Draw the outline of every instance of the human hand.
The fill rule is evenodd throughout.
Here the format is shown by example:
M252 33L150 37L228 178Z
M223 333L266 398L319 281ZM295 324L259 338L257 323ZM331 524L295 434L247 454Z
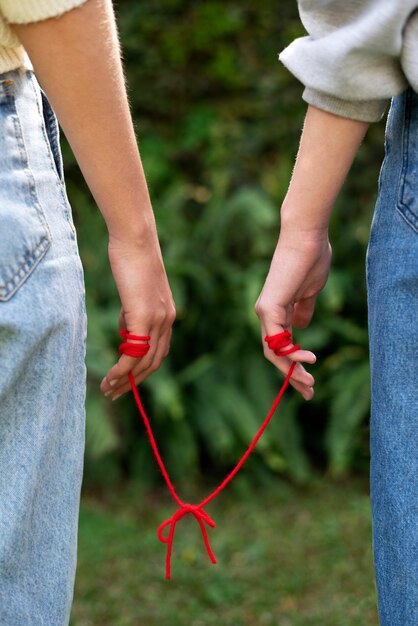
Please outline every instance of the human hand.
M329 272L331 257L331 249L326 231L305 232L282 227L279 239L266 280L255 306L256 313L260 319L264 353L265 357L270 361L286 376L292 362L297 362L290 383L307 400L312 399L314 380L313 376L305 370L301 363L315 363L316 357L311 351L299 350L284 357L278 357L267 345L263 338L286 330L292 333L292 326L303 328L307 326L311 320L314 310L316 298L325 285Z
M175 315L175 307L164 266L156 234L153 232L139 242L109 237L109 258L112 271L121 300L122 307L119 319L119 328L135 335L150 336L150 348L147 354L139 359L122 354L118 361L107 373L101 383L101 391L114 400L130 389L128 374L131 370L137 385L158 369L164 357L168 354Z

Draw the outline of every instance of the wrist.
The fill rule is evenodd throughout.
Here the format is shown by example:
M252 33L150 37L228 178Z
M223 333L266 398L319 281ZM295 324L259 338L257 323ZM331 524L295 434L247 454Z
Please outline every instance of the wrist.
M122 220L114 219L106 220L108 230L109 242L110 246L115 247L128 246L138 248L148 247L151 243L155 243L158 239L154 215L151 208L150 209L133 212L130 220Z
M329 237L328 230L328 220L322 223L318 220L308 219L303 215L299 215L297 211L287 206L283 205L281 210L280 231L280 239L298 240L301 243L309 244L310 243L314 244L324 242L328 242Z

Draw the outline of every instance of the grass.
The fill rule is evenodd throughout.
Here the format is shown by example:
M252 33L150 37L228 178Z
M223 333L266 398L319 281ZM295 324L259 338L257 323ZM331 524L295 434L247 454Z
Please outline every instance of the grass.
M78 572L70 626L302 626L344 626L377 625L372 564L370 514L367 486L358 482L333 484L321 483L304 490L280 484L274 489L256 490L249 488L243 476L207 508L217 523L216 529L209 529L211 543L219 563L214 567L207 558L196 520L188 516L178 524L174 544L171 582L164 579L165 546L159 543L156 534L157 525L175 510L168 498L152 495L132 497L132 489L100 498L84 495L80 516Z

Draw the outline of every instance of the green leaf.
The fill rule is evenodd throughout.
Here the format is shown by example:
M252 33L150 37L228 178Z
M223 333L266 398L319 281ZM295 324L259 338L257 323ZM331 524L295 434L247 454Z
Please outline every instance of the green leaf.
M351 457L358 433L359 425L369 416L370 396L369 363L367 361L360 363L352 362L350 368L346 367L337 372L330 383L334 393L334 397L331 403L330 420L325 436L325 442L328 453L329 463L329 470L331 474L337 476L347 471L350 465Z
M100 394L89 390L86 402L86 455L94 459L101 457L114 450L119 446L119 439L106 411L106 399Z

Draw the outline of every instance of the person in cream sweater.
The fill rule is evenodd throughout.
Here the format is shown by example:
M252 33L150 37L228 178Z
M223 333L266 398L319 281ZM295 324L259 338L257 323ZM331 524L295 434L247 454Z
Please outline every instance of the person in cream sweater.
M120 326L135 335L150 335L150 351L141 360L122 355L102 381L101 390L112 399L129 390L128 372L132 369L137 384L155 371L168 351L175 309L161 254L153 214L129 110L119 52L119 45L111 0L0 0L0 479L0 623L9 626L68 626L73 593L76 562L78 513L84 448L85 352L86 328L83 273L78 253L76 235L65 189L56 115L70 143L86 181L105 220L109 234L109 260L121 300Z

